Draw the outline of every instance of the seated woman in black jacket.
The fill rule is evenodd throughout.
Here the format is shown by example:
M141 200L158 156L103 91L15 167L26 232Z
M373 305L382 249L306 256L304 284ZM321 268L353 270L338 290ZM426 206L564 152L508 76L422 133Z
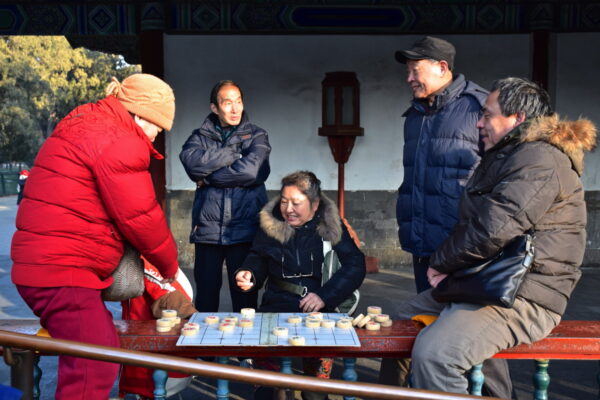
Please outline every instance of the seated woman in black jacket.
M366 271L364 256L355 244L341 220L336 206L331 200L321 193L320 182L312 172L299 171L283 177L280 196L270 201L260 213L260 228L254 240L252 248L241 269L236 272L236 282L239 288L245 291L257 290L267 282L259 312L335 312L335 308L362 284ZM329 240L341 263L341 267L323 286L321 273L324 257L323 244ZM305 374L328 378L331 371L332 359L304 359ZM303 399L327 398L325 395L304 392ZM268 390L260 389L254 398L269 398ZM257 365L262 363L257 359Z

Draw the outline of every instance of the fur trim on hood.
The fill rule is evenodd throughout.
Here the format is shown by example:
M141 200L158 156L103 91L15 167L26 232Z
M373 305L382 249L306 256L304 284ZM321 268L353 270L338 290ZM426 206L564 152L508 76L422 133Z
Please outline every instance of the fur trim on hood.
M562 121L557 114L550 116L538 118L532 121L521 136L520 141L523 142L544 141L556 147L566 154L570 159L576 172L581 176L584 168L584 151L590 151L594 149L596 145L596 128L590 120L585 119L581 119L574 121Z
M342 235L342 227L338 209L334 202L325 195L321 193L320 204L316 214L320 218L316 229L318 233L324 240L329 241L334 245L340 242ZM279 205L280 197L278 196L267 203L260 212L260 225L266 234L281 243L287 242L295 233L295 229L285 221L275 216L273 212Z

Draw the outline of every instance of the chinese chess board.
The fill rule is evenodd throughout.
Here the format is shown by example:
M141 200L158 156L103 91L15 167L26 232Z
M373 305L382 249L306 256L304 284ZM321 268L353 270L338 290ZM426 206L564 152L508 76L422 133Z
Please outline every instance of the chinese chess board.
M240 313L195 313L188 321L200 324L199 334L194 336L180 336L177 342L177 346L291 346L288 342L288 338L292 336L303 336L305 340L305 346L331 346L360 347L360 342L354 328L342 329L337 327L329 328L309 328L305 326L304 321L307 313L255 313L254 324L252 328L242 328L236 325L232 332L223 332L218 329L219 324L208 325L204 319L209 315L217 315L221 319L231 316L241 317ZM336 321L348 315L341 313L323 313L323 318ZM273 332L274 327L288 327L288 336L276 336ZM287 321L290 315L297 315L302 317L302 322L298 324L292 324Z

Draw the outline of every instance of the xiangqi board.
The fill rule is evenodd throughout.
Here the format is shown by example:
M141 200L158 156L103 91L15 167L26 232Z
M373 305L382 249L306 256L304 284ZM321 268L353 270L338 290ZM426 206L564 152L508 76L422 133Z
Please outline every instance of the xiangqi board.
M200 325L198 334L190 336L180 336L177 342L177 346L292 346L289 339L299 337L304 338L304 346L329 346L360 347L360 342L353 327L344 329L337 326L329 327L307 327L305 322L309 314L303 313L256 313L253 319L253 327L240 327L239 323L243 316L238 313L195 313L189 321ZM322 319L337 322L342 319L349 317L345 314L341 313L322 313ZM233 328L229 327L223 330L219 329L224 319L233 317L237 319ZM205 321L210 315L219 317L219 322L209 324ZM292 316L297 316L301 318L301 323L292 323L287 320Z

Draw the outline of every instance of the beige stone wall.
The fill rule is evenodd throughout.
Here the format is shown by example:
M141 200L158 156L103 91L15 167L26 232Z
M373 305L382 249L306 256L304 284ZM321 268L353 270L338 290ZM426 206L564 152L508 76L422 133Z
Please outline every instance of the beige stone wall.
M409 265L411 261L410 255L400 249L397 236L397 228L395 216L396 191L347 191L346 196L346 215L347 219L362 241L365 254L378 258L380 267L391 269ZM191 212L194 195L193 191L180 190L167 192L167 203L169 223L179 247L179 257L180 265L185 269L193 269L194 253L194 246L190 244L188 239L191 227ZM331 198L337 201L337 191L324 191ZM269 198L276 195L277 191L268 191Z

